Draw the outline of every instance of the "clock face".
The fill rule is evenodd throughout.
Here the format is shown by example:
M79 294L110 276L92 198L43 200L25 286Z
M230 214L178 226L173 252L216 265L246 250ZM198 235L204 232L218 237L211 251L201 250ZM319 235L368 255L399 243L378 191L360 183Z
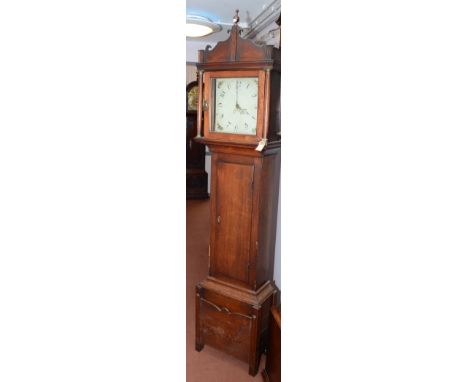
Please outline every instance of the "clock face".
M239 77L237 78L217 78L213 79L214 95L214 118L212 131L222 133L250 135L256 135L257 121L258 95L258 77Z
M197 111L198 103L198 85L194 85L189 91L187 95L187 109L190 111Z

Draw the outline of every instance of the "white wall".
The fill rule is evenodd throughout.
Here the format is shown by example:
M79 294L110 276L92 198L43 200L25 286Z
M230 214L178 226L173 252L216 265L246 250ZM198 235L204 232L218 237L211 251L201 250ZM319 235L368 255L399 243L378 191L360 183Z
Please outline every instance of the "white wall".
M281 182L280 184L280 188L278 204L277 226L276 237L275 251L274 274L274 278L275 282L279 289L281 289Z
M186 67L186 84L196 80L196 67L195 65L187 64Z
M186 44L186 62L189 62L193 63L198 61L198 50L204 50L207 45L211 45L213 47L217 44L213 42L209 42L189 41L187 39Z

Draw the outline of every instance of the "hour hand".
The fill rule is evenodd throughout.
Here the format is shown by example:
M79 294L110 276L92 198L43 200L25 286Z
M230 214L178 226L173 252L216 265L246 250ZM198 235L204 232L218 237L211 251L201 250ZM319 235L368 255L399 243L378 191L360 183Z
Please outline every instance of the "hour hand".
M235 111L239 111L240 114L249 114L246 109L241 108L237 102L235 108L234 112Z
M239 108L240 115L241 114L245 114L250 115L247 110L248 109Z

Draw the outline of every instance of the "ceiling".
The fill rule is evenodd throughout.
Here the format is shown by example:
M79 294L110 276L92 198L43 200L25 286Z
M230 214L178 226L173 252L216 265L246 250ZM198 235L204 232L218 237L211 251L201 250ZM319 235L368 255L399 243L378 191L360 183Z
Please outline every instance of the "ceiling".
M216 42L226 40L228 36L228 31L232 22L236 9L239 9L239 14L240 20L239 24L242 28L246 29L246 33L253 33L265 26L278 17L280 10L280 0L186 0L186 13L206 17L215 23L219 23L222 27L221 31L201 38L187 38L187 41L210 42ZM247 30L253 28L251 32Z

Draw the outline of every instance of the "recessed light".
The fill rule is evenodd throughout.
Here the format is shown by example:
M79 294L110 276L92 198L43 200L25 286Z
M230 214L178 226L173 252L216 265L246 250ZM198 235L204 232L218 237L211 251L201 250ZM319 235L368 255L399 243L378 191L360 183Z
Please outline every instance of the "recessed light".
M194 38L195 37L202 37L217 32L221 30L221 26L204 17L192 15L186 15L186 36Z

